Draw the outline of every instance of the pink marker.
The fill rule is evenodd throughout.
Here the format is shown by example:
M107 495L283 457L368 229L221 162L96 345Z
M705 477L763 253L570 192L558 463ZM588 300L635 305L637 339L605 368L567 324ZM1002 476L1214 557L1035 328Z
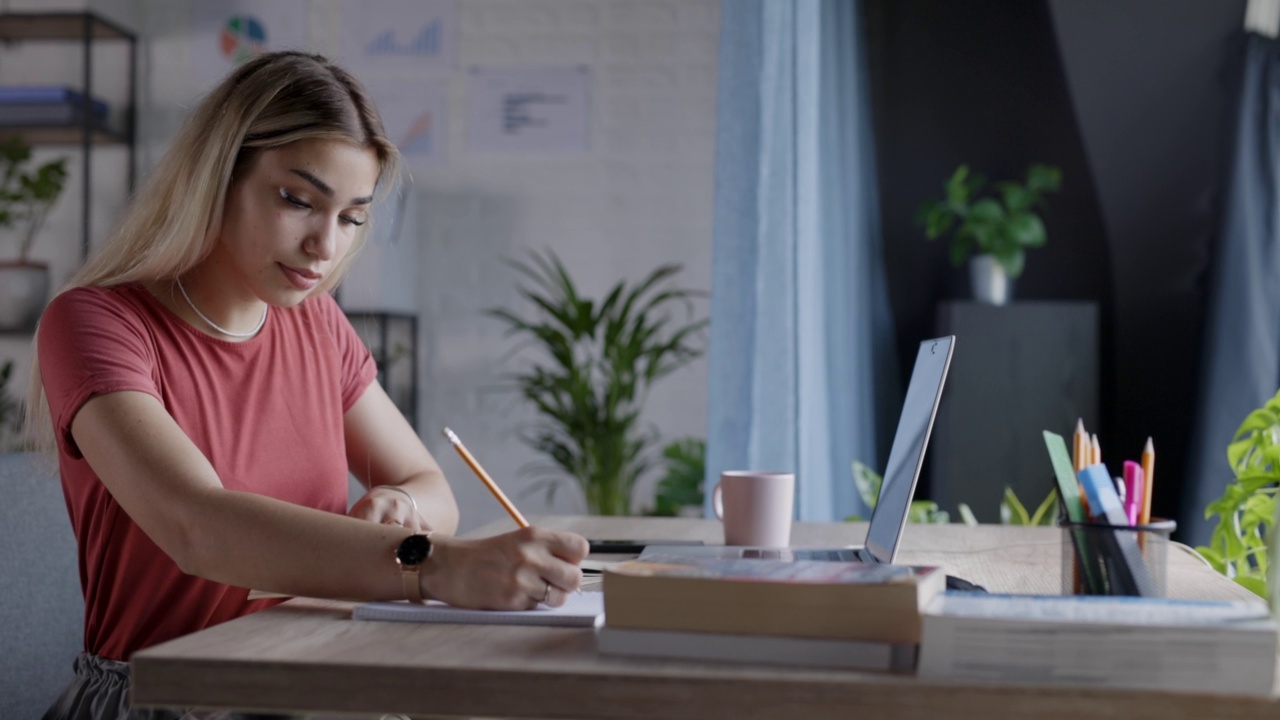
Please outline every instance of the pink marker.
M1139 463L1132 461L1125 461L1123 468L1123 481L1125 492L1125 497L1123 505L1130 526L1137 526L1139 515L1144 504L1145 482L1144 470Z

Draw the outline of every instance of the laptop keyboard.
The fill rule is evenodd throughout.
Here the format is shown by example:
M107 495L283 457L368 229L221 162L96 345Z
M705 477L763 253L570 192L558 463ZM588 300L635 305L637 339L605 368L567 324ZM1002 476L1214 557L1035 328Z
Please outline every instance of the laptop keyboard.
M782 551L774 550L747 549L742 551L742 557L752 559L782 559Z
M848 552L843 552L836 550L815 550L813 551L794 551L794 556L798 558L809 560L828 561L837 561L850 559Z

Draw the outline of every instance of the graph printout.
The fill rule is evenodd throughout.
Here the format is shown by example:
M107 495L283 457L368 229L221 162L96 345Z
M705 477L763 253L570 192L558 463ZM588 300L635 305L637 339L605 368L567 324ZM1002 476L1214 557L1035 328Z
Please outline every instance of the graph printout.
M585 66L568 67L488 68L473 68L469 74L468 147L472 152L497 154L535 152L563 154L585 152L589 149L589 98L590 72Z
M448 93L449 86L447 79L398 79L382 78L365 83L382 116L387 133L412 167L439 164L445 160L447 143Z
M190 45L192 74L199 92L206 92L232 70L257 55L270 51L307 49L305 0L202 0L193 4L193 37Z
M343 61L358 77L367 78L382 74L418 73L422 71L449 71L453 69L456 55L457 5L456 0L379 0L376 4L346 0L341 4L342 22L340 27Z

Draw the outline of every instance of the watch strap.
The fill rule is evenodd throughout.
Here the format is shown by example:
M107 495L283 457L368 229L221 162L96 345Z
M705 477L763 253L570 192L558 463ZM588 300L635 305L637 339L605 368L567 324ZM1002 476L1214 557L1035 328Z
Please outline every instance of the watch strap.
M401 565L401 575L404 591L406 598L409 602L421 604L425 601L421 592L419 566L405 566Z

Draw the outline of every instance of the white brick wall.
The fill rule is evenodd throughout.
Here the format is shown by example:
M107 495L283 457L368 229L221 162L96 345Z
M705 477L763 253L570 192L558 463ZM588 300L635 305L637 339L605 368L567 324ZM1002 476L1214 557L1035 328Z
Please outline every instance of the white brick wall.
M440 427L451 426L527 515L580 511L576 491L566 486L552 505L527 492L533 478L521 469L539 459L514 436L530 414L517 398L493 391L504 368L499 359L508 348L498 323L481 316L484 308L515 303L512 274L500 261L527 248L551 248L560 254L585 292L598 295L622 278L634 280L664 261L683 263L682 283L706 291L710 283L715 105L720 0L460 0L457 69L431 77L448 83L447 163L414 171L420 313L420 426L425 440L449 474L463 514L463 530L504 516L500 508L439 436ZM580 65L591 69L591 150L583 155L507 157L469 155L466 143L467 68L474 66ZM90 2L91 6L146 35L142 56L142 168L150 167L172 137L193 98L186 38L192 14L186 3L157 0ZM663 381L649 400L647 418L668 438L706 435L705 362L701 362ZM309 0L307 24L312 49L337 57L341 3L360 0ZM75 226L71 193L53 223ZM353 285L343 299L352 305L375 292ZM0 344L0 358L22 353L12 341ZM362 268L362 276L387 277L391 270ZM378 0L362 0L361 6L376 13ZM652 478L640 496L650 499Z

